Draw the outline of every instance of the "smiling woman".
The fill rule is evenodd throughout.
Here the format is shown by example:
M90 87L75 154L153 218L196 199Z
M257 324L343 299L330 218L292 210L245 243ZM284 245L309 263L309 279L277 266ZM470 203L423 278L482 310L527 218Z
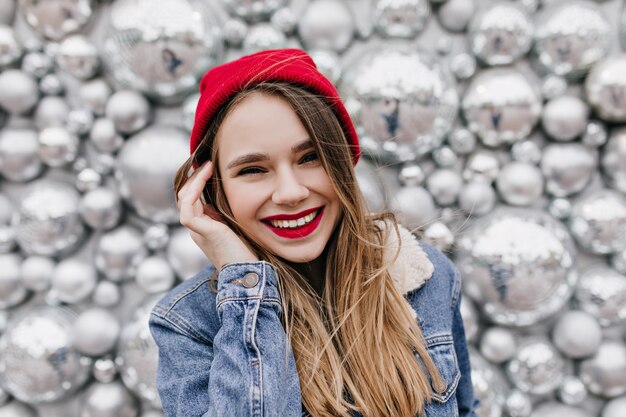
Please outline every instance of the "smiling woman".
M418 242L411 233L397 225L391 213L369 214L355 178L354 165L359 159L358 141L353 125L333 85L319 73L310 57L298 49L263 51L214 68L204 75L192 138L190 159L177 171L175 182L181 223L213 264L169 292L154 308L149 325L160 352L157 385L166 416L318 416L473 416L478 404L472 389L469 361L460 310L460 279L449 259L433 248Z

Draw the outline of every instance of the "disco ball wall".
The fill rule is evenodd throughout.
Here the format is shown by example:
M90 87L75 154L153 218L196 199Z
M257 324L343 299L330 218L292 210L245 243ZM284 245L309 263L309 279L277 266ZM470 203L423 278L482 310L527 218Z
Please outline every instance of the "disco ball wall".
M322 71L338 86L358 130L365 156L357 167L358 180L371 210L392 210L403 224L450 255L463 276L463 314L471 350L473 385L480 402L479 417L626 417L626 14L622 0L230 0L0 0L0 417L163 417L155 385L157 352L146 325L150 309L161 294L202 269L208 261L179 223L171 184L176 168L186 159L200 76L210 67L254 51L282 47L306 48Z

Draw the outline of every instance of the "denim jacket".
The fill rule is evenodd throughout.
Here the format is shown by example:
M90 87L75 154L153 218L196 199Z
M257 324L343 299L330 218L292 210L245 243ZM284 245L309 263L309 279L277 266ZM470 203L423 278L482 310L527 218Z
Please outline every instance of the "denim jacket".
M285 358L286 335L280 321L281 307L274 269L268 262L226 264L219 272L217 294L211 291L209 281L215 269L209 266L168 292L154 307L149 322L150 330L159 350L157 387L166 417L299 417L308 415L301 402L299 379L292 353ZM480 404L473 392L468 352L460 310L461 284L459 275L450 260L435 248L417 241L408 231L402 230L400 255L391 270L394 282L412 308L423 332L429 353L448 386L445 392L426 405L426 417L477 417L475 411Z

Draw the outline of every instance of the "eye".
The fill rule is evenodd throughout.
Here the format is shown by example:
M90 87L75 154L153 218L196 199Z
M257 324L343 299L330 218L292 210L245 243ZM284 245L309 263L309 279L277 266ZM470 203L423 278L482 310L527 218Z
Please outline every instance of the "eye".
M239 176L242 175L254 175L262 173L263 171L261 168L257 167L247 167L240 170L237 175Z
M300 163L307 163L311 162L319 160L318 159L318 157L317 152L313 151L305 155L300 161Z

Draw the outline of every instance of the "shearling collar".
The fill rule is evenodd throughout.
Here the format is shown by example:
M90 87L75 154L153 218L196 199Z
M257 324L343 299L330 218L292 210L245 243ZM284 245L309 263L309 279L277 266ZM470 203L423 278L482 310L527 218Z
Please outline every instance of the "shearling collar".
M400 252L397 259L390 268L390 274L399 292L404 295L423 286L427 280L431 277L434 271L434 267L424 251L419 244L416 237L405 227L398 225L400 233L400 243L393 227L388 227L390 233L385 253L387 260L390 260L395 254L398 249L398 244L400 244Z

